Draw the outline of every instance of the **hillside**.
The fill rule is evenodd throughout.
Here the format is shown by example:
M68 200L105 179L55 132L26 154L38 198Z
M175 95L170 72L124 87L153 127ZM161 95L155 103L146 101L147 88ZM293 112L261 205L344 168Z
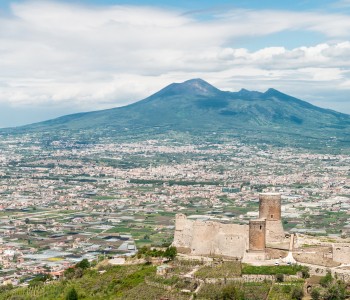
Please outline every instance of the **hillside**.
M267 142L271 140L283 144L292 141L301 141L305 138L309 139L324 140L331 144L339 143L348 148L350 137L350 116L330 110L321 108L273 89L269 89L265 92L248 91L243 89L238 92L221 91L208 83L200 79L193 79L180 83L174 83L145 99L127 106L106 110L68 115L52 120L12 129L11 132L34 132L67 130L78 131L103 132L108 135L125 136L138 132L145 135L172 132L184 133L199 136L206 136L210 133L225 136L235 136L256 139Z

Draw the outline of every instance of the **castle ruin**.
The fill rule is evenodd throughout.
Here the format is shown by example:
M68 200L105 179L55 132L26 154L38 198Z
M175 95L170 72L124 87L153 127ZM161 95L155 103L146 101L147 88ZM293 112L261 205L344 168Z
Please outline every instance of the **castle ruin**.
M243 259L252 255L259 256L263 259L267 245L281 243L286 239L281 220L281 195L278 193L263 193L259 195L259 218L250 220L249 225L227 224L211 221L194 221L190 220L183 214L177 214L175 222L175 233L173 246L177 247L179 252L195 255L216 255L234 257L239 259Z

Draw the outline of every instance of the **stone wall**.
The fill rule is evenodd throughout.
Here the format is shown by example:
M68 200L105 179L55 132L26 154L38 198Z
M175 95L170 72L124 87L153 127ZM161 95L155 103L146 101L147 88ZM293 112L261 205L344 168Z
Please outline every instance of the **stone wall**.
M223 255L232 257L243 258L249 249L252 252L264 252L267 244L271 246L285 242L285 235L281 220L281 195L277 193L264 193L259 195L259 219L250 221L249 225L225 224L209 221L196 221L188 220L184 214L180 214L176 215L175 233L173 245L177 247L179 252L189 253L195 255Z
M344 269L333 268L331 269L327 267L316 266L312 265L308 265L310 275L323 276L325 276L329 270L333 274L331 275L346 282L350 282L350 270Z
M181 252L190 252L190 250L184 250L186 249L190 249L191 247L193 235L193 226L192 221L187 219L186 215L182 214L177 214L176 216L175 223L175 227L174 240L173 245L177 247L179 249L177 250L182 249L183 251Z
M334 244L332 245L333 255L333 260L337 262L346 264L350 264L350 244Z
M281 220L266 220L266 242L267 244L280 243L284 241L285 241L285 235Z
M206 221L196 221L188 220L185 215L181 214L177 215L176 214L175 233L173 245L179 249L190 249L189 252L194 255L225 255L225 256L242 258L248 248L248 242L249 228L247 225L227 224L223 224L218 222Z

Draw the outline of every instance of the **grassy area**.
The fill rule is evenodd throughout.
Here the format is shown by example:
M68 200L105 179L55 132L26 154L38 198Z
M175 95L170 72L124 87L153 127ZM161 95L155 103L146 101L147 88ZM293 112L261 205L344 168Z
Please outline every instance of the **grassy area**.
M224 262L217 265L209 266L205 266L199 269L194 275L198 278L204 279L209 278L229 278L242 275L241 274L241 263L239 262Z
M189 295L180 294L178 290L171 291L165 290L161 288L147 285L148 284L142 283L144 284L140 284L133 288L125 292L123 296L123 300L144 300L165 299L189 300Z
M19 288L0 293L0 299L3 300L13 299L28 300L38 299L47 300L65 300L68 293L73 287L77 291L79 298L77 299L96 300L121 299L132 299L126 296L133 289L139 285L143 285L146 277L155 273L155 267L151 266L116 266L114 267L108 267L103 274L100 273L96 270L87 270L81 278L68 280L63 280L48 284L44 284L26 288ZM153 298L136 298L139 299L155 299ZM144 297L148 296L146 293Z
M303 270L303 267L299 265L295 265L277 266L254 266L246 264L243 264L242 270L242 274L253 274L270 275L283 274L290 275L294 275Z
M166 242L172 241L173 237L173 230L166 229L155 231L152 225L146 225L146 227L142 227L139 225L132 225L128 226L123 221L123 224L112 228L106 231L106 233L110 233L129 234L135 239L138 246L149 245L160 245Z
M295 294L298 290L302 290L303 286L303 283L282 283L280 284L274 284L269 295L268 300L291 300L296 299Z
M197 295L196 299L200 300L217 299L233 299L256 300L265 300L269 292L271 284L270 282L254 283L243 283L233 282L235 283L219 284L205 284Z
M174 267L175 267L172 273L175 274L185 274L193 270L195 266L198 266L203 265L203 262L199 260L179 260L175 259L174 263Z
M244 299L247 300L265 300L269 292L271 286L271 282L261 282L263 283L256 282L248 282L243 284L244 295Z

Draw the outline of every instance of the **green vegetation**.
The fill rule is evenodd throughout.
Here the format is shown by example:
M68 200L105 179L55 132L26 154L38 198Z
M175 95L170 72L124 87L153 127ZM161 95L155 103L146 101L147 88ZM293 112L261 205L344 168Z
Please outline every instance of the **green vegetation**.
M181 274L183 275L193 270L195 266L196 267L201 266L205 263L203 261L197 260L179 260L177 257L174 261L174 268L172 272L174 274Z
M317 288L313 289L311 295L313 300L323 299L326 300L343 300L348 299L349 296L350 298L350 293L346 288L346 284L342 281L338 280L332 276L331 272L329 270L320 280L320 282L321 288Z
M320 280L320 282L321 286L326 287L327 287L332 283L333 279L333 278L330 271L328 271L325 276L323 276Z
M327 234L328 233L334 233L339 234L339 233L343 227L347 224L347 221L348 217L345 211L334 212L326 210L322 210L319 215L308 215L308 226L309 226L316 229L326 229Z
M233 282L225 284L224 283L214 284L205 284L197 295L196 299L201 300L228 300L232 299L237 300L265 300L267 296L271 286L271 282L267 282L257 283L254 282L244 283Z
M40 274L38 275L29 282L29 286L33 287L36 286L41 285L45 282L53 279L52 278L50 275L46 274Z
M31 300L36 299L55 300L74 299L69 297L79 296L76 299L97 300L120 299L124 299L127 294L139 285L144 283L146 277L155 273L155 267L144 265L142 266L123 266L107 267L103 269L103 273L93 269L87 269L83 271L80 278L65 279L45 285L41 285L31 286L27 288L18 288L2 292L0 295L1 300L6 299Z
M68 293L66 297L66 300L78 300L78 294L75 289L76 288L71 288L71 289Z
M274 144L278 146L290 146L324 150L347 148L350 146L348 136L350 128L350 116L320 108L272 89L264 93L248 92L244 94L222 91L199 79L185 82L179 85L170 85L147 99L124 107L67 116L18 128L2 130L12 134L47 132L51 139L59 140L59 136L66 136L69 130L69 137L79 137L79 144L86 144L95 142L101 137L126 141L131 140L136 141L162 137L175 138L179 141L192 141L205 140L209 142L217 142L219 138L239 138L250 144L263 143ZM106 163L123 168L144 167L143 162L108 159L103 159ZM208 94L199 93L193 86L193 81L204 90L208 90Z
M194 275L198 278L204 279L209 278L229 278L236 277L241 275L241 263L239 262L224 262L219 264L211 266L205 266L199 269Z
M177 251L176 247L170 246L168 248L167 247L165 251L153 248L153 249L145 246L140 249L139 248L138 255L137 253L138 258L145 257L145 258L150 257L163 257L169 259L167 260L172 260L176 257L177 253Z
M188 300L190 296L198 286L199 282L195 280L189 280L181 276L198 267L200 268L195 274L197 278L204 280L199 291L194 297L198 300L280 300L301 300L304 294L303 289L304 279L289 281L284 280L283 275L306 271L302 266L269 266L255 267L244 264L243 269L253 274L275 275L278 280L274 282L266 280L259 282L247 282L233 281L234 277L241 275L241 263L236 261L231 261L215 263L211 266L199 267L205 263L196 259L192 261L175 259L169 266L169 272L163 276L156 275L156 267L150 264L121 266L114 266L98 264L95 268L91 268L91 264L84 259L73 267L67 270L63 279L46 284L44 282L52 279L46 275L40 275L33 279L27 288L14 288L10 286L5 286L0 289L0 300L91 300L117 300L121 299L132 300L151 300L165 298L181 300ZM337 280L328 272L321 280L322 287L312 289L311 294L312 300L345 300L347 296L345 283ZM141 255L165 255L167 249L171 254L173 246L163 250L144 248ZM285 272L281 272L281 267L289 267ZM209 278L215 282L207 283Z
M306 275L307 268L299 265L293 265L273 266L254 266L246 264L243 264L242 270L242 274L256 274L275 275L279 274L292 275L296 275L298 271L299 272L305 272Z
M303 293L303 283L299 283L289 282L290 283L274 284L269 294L268 300L301 300L304 294Z
M311 296L312 300L320 300L321 298L321 293L319 288L313 288L311 292Z

